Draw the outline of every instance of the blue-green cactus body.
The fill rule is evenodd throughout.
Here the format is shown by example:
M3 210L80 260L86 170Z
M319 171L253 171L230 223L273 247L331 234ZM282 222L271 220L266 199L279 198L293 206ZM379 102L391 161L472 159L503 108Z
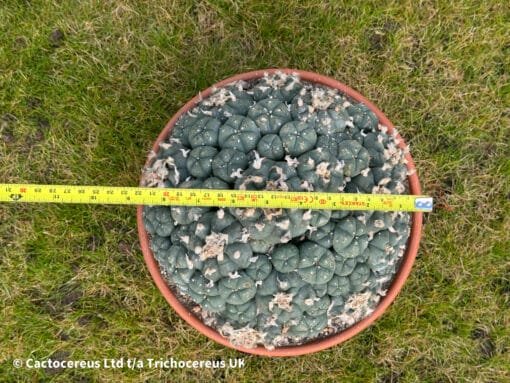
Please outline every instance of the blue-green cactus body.
M144 211L143 218L144 216L144 223L146 227L148 233L152 235L157 235L161 237L166 237L170 236L172 232L175 227L171 213L171 209L166 206L148 206Z
M360 174L354 177L349 184L345 187L344 191L348 193L361 193L370 194L374 186L374 179L373 174L369 171L365 172L367 173Z
M330 221L325 224L319 227L315 230L311 232L306 234L307 238L323 247L327 248L331 248L333 242L335 223Z
M218 151L215 147L207 146L199 146L192 150L189 155L186 164L188 170L191 175L198 178L205 178L211 175L212 169L212 164L213 158L217 155Z
M410 215L406 213L360 211L260 208L183 207L144 206L142 219L150 239L150 247L164 276L186 301L205 320L236 345L276 347L300 344L343 330L372 312L386 291L399 268L410 233ZM331 192L408 194L406 155L396 140L365 105L355 102L336 90L299 80L299 76L279 73L248 82L240 81L215 90L179 119L167 139L160 144L153 160L144 171L143 184L156 187L292 191Z
M259 314L271 315L273 313L270 309L271 305L271 301L273 300L273 296L269 295L261 295L257 294L255 297L256 312Z
M340 296L338 295L347 296L351 291L351 287L349 278L340 276L338 275L334 275L327 285L327 293L331 296Z
M248 113L248 117L254 120L263 135L272 134L277 134L283 125L291 120L290 114L285 104L279 100L275 99L264 99L253 106Z
M170 238L166 237L159 236L155 233L152 237L152 242L151 240L150 246L151 250L155 253L157 258L167 258L167 252L170 248L172 246L172 242Z
M290 221L290 232L292 237L298 237L306 233L310 226L309 220L305 220L303 217L306 212L296 209L291 209L288 213L288 217Z
M345 310L345 301L343 297L344 296L339 295L337 296L332 296L331 299L331 304L328 310L327 314L334 317L335 316L341 315Z
M202 185L202 188L207 189L220 189L225 190L229 189L229 184L224 181L218 178L213 176L206 179L204 181Z
M356 291L360 291L363 289L363 285L368 279L370 275L370 268L365 264L358 264L353 271L349 276L349 280L351 285L355 290Z
M293 121L287 123L280 128L279 135L285 149L291 156L298 156L308 151L313 148L317 140L317 135L314 129L306 123L301 121Z
M205 278L214 282L217 282L220 278L221 280L222 276L217 259L209 258L204 261L203 264L202 272Z
M314 316L318 316L322 315L326 313L331 302L330 300L330 296L328 295L323 295L322 297L318 297L314 301L312 305L308 306L305 310L307 314Z
M258 315L256 327L262 329L261 335L264 335L266 340L272 340L276 337L282 333L282 326L278 324L278 321L276 315L271 313L267 315L265 314Z
M274 99L289 103L302 88L302 85L296 77L283 75L281 79L277 74L272 78L268 78L264 77L257 82L251 91L255 100Z
M257 145L257 150L259 154L263 157L268 158L274 160L279 160L284 158L285 152L281 138L276 134L265 134L260 140Z
M230 148L225 148L220 151L214 158L212 162L212 170L214 175L220 179L226 182L232 182L235 178L234 174L239 170L244 170L248 165L248 160L246 154L240 151Z
M168 249L168 253L167 261L172 267L168 271L172 274L172 279L176 284L187 287L191 279L195 272L195 269L193 264L189 257L188 251L184 247L177 245L173 245Z
M238 115L233 115L219 128L218 143L221 148L231 148L245 153L255 148L260 139L260 131L252 119Z
M298 338L303 337L307 337L313 336L319 333L327 324L327 316L325 313L317 316L313 316L309 314L304 314L301 318L299 323L290 327L288 331L289 336Z
M271 263L267 257L263 254L256 254L256 260L249 265L245 271L247 275L251 278L256 281L261 281L268 277L271 272L272 268L273 268Z
M335 274L341 276L346 276L350 275L356 266L357 262L356 258L344 258L340 256L336 256Z
M222 121L226 120L233 115L241 115L246 116L251 107L255 104L253 97L247 93L245 89L243 89L243 85L240 84L240 86L228 86L224 88L227 92L226 93L226 100L224 104L219 106L215 108L214 107L210 109L213 113L216 112L216 114Z
M168 173L167 178L167 182L165 182L165 187L174 187L185 180L186 180L189 175L186 165L189 149L183 145L177 142L172 142L168 143L160 143L161 148L157 156L157 160L164 161L164 168Z
M174 126L171 132L171 138L178 140L178 142L187 147L190 147L189 138L188 139L190 126L191 126L197 121L198 117L189 112L188 112L181 116Z
M251 209L243 208L230 208L229 213L236 218L236 220L242 224L243 226L248 227L252 226L256 222L258 221L263 213L261 209L257 208L249 208Z
M346 124L348 117L347 113L339 113L333 110L329 109L330 110L322 110L317 113L317 117L316 130L317 134L322 135L332 136L341 133L345 130Z
M192 291L196 294L200 295L204 298L207 296L216 296L220 295L219 289L217 284L210 284L208 280L199 272L195 272L191 278L189 283L189 287L191 291Z
M222 313L225 311L226 307L226 303L224 298L220 295L216 296L206 296L202 301L200 304L204 309L210 312L217 313Z
M275 299L273 296L271 313L276 316L276 319L279 324L285 324L299 319L303 315L303 311L299 306L295 304L291 304L289 308L278 306L275 302L274 304Z
M295 167L291 166L285 161L275 161L269 169L267 176L269 181L276 181L280 179L287 180L296 176L297 176L297 170Z
M248 302L255 296L257 289L253 280L249 277L242 271L239 276L235 278L228 277L222 278L219 282L219 289L220 295L224 298L225 302L236 305L240 305Z
M270 274L266 277L258 287L257 290L257 294L262 295L271 295L275 294L278 290L277 274L276 270L273 269Z
M274 269L282 273L287 273L295 270L298 265L299 261L299 251L298 247L293 244L285 244L279 245L273 251L271 260L273 264Z
M307 284L296 271L285 273L278 273L277 278L278 286L281 291L287 291L293 289L298 289L302 287Z
M331 211L329 210L310 210L310 215L309 224L314 228L319 228L325 225L329 222L330 222L331 215Z
M317 297L321 298L327 294L327 283L323 283L325 284L317 284L313 285L313 287L316 293Z
M349 177L353 177L361 173L361 171L367 168L369 164L370 159L370 155L367 149L364 148L358 141L352 140L347 140L340 143L338 147L338 157L344 164L343 171L344 175Z
M253 254L251 247L247 244L238 242L234 242L234 243L227 245L224 250L225 254L234 262L241 268L247 268L250 264L250 260Z
M260 217L259 222L256 223L247 228L251 239L260 240L265 240L269 242L269 238L275 237L279 239L280 238L281 230L276 226L276 222L267 222L264 217Z
M241 269L240 266L229 257L223 257L222 260L218 259L219 272L222 277L228 277L236 272Z
M318 135L316 147L321 148L328 151L333 155L335 159L338 159L338 153L339 144L345 140L351 139L350 135L346 133L341 133L333 135Z
M189 225L196 221L201 217L205 210L204 208L198 207L186 207L178 206L171 208L171 215L176 224L181 225Z
M240 241L243 235L243 230L244 230L242 226L239 222L235 222L223 230L223 233L227 235L227 244L234 244Z
M221 122L214 118L205 116L199 119L189 128L188 139L189 143L192 148L195 148L199 146L217 146L218 142L218 137L219 129Z
M372 112L369 108L362 104L355 104L357 105L352 105L346 108L347 113L353 118L353 123L360 129L368 131L375 131L377 127L378 123L378 119L374 112Z
M250 301L241 305L226 304L226 309L223 314L228 318L229 318L238 323L242 324L246 324L256 318L257 314L257 307L254 301Z
M388 260L384 251L373 246L369 245L367 251L368 255L366 263L371 270L375 272L384 272L387 267Z
M207 212L201 216L198 220L191 223L189 230L190 234L195 236L203 240L210 234L211 215L216 213L211 212Z
M354 239L356 235L356 220L352 217L347 217L336 224L333 240L333 247L337 254L341 254L344 249L351 244Z
M333 276L335 269L335 259L331 251L313 242L304 242L300 247L300 258L297 271L304 281L313 284L320 284L327 283Z
M266 240L256 240L252 239L248 242L252 248L253 251L261 254L265 254L269 252L274 245L273 243L265 241Z
M308 182L314 186L314 190L329 192L337 192L343 184L343 168L341 164L329 151L322 148L318 148L307 152L299 157L299 164L297 168L297 172L300 178Z
M311 96L303 89L300 93L294 97L290 106L290 112L293 120L298 121L306 122L313 126L315 125L317 117L316 113L313 107L310 107L311 101Z

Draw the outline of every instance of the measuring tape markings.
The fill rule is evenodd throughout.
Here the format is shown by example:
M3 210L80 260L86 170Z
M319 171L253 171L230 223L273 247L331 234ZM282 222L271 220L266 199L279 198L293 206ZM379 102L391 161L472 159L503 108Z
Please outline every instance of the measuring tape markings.
M0 184L0 201L9 202L70 203L113 204L142 205L199 206L203 207L212 206L230 207L283 208L341 210L419 211L426 212L432 211L432 198L427 196L409 195L304 192L232 190L125 187L70 185L8 184L7 184Z

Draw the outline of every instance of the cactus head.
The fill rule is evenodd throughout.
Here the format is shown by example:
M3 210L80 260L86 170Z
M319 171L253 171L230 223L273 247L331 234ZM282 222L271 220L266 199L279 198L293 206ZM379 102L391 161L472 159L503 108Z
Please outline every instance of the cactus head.
M262 345L269 348L302 344L349 327L372 312L385 292L397 271L409 235L410 215L406 213L337 211L265 208L221 208L146 206L143 210L143 221L150 238L150 246L164 276L173 289L197 306L202 319L238 346L251 347ZM279 73L248 82L240 81L218 89L178 119L170 136L161 144L152 162L144 170L142 184L153 187L327 192L374 193L404 193L408 190L405 153L369 108L350 99L337 90L302 81L295 75Z

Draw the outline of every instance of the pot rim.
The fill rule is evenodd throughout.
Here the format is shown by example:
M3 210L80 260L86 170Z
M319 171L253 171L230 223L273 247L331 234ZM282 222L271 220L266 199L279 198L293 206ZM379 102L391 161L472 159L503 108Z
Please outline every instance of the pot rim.
M326 349L346 341L361 332L375 322L386 310L395 299L409 275L416 258L422 231L423 212L412 212L412 221L410 234L401 265L385 295L371 314L345 330L327 337L296 346L277 347L271 350L261 346L250 349L233 345L216 330L206 325L178 300L165 281L160 271L159 266L150 248L148 234L144 227L142 215L143 205L137 205L137 219L138 233L145 262L156 285L167 301L184 320L202 334L223 345L245 353L266 356L297 356L312 353ZM272 68L246 72L232 76L221 81L200 92L177 111L168 122L155 141L152 150L157 153L159 149L159 143L167 138L176 121L184 114L204 98L208 97L215 89L240 80L249 81L270 74L281 72L288 74L298 74L301 80L320 84L337 89L351 98L364 104L376 114L381 124L387 126L390 133L394 130L394 126L384 114L377 107L358 92L344 84L332 78L312 72L285 68ZM421 191L420 185L414 162L409 152L405 155L408 170L414 170L413 174L408 176L408 180L411 194L420 195ZM395 136L400 140L399 147L405 149L406 145L399 133ZM148 166L150 162L149 156L145 163L144 168Z

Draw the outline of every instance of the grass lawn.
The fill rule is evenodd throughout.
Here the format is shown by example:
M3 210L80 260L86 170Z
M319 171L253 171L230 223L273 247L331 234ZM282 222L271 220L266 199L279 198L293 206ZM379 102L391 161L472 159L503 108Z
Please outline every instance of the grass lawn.
M0 204L0 381L5 382L225 381L230 382L510 382L510 15L510 8L501 1L462 1L453 6L447 1L400 2L386 1L269 1L1 0L0 5L0 182L87 184L136 186L149 149L162 127L184 102L209 85L238 72L271 67L289 67L318 72L335 78L355 88L380 107L410 144L424 192L435 197L436 211L426 217L423 241L412 274L395 302L377 323L343 345L304 357L273 359L245 355L212 342L182 321L161 296L150 277L139 248L134 207L78 205ZM244 357L246 365L243 369L14 369L13 358L51 359L94 360L117 358L209 360Z

